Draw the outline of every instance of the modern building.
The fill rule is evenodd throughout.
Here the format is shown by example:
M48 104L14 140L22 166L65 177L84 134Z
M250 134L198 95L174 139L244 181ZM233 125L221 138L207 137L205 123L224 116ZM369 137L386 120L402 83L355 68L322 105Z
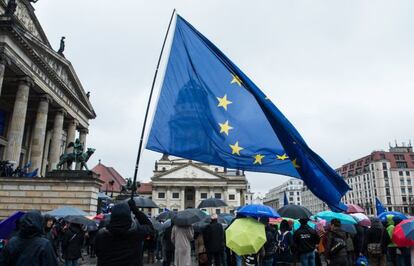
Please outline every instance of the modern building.
M67 144L79 138L85 148L89 124L89 120L97 117L89 100L89 95L84 89L71 63L64 55L64 40L58 52L53 49L36 16L32 5L34 1L22 0L10 1L0 0L0 160L7 160L14 163L15 167L31 163L30 172L38 168L38 175L43 176L47 170L55 169L60 156L64 152L70 152L72 148L67 148Z
M342 175L352 190L347 193L343 199L344 203L350 203L357 204L364 208L368 214L375 214L375 198L378 198L389 211L397 211L405 213L414 214L414 195L413 191L414 181L414 154L411 144L407 145L403 144L402 146L395 145L393 148L390 144L389 152L383 151L375 151L368 155L344 165L336 171Z
M375 201L377 197L389 211L397 211L414 215L414 195L413 191L414 181L414 154L411 144L405 145L400 145L390 146L388 151L375 151L370 154L346 164L336 170L345 180L352 189L342 199L344 203L355 204L359 205L364 208L368 215L376 215ZM303 205L309 209L314 213L328 209L327 205L317 198L304 186L302 197Z
M238 207L245 204L245 200L248 187L248 183L243 171L228 169L223 167L206 164L184 159L170 157L164 154L161 159L155 162L154 174L151 179L152 187L152 200L157 203L159 210L153 210L152 216L162 211L166 208L172 210L180 210L197 207L202 200L212 197L223 200L229 206L209 209L210 212L228 212L232 213Z
M302 205L302 201L301 196L303 185L303 181L295 178L292 178L282 184L281 185L271 189L265 196L263 200L263 204L270 206L276 210L284 206L284 198L285 192L289 204Z

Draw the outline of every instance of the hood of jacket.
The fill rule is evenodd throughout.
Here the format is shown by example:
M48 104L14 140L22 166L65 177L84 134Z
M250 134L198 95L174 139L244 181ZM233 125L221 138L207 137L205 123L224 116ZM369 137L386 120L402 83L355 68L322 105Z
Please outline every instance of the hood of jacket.
M36 211L32 211L27 213L21 218L20 223L20 229L19 236L22 238L29 239L43 234L43 218L40 212Z
M113 206L109 223L107 227L107 228L111 233L116 234L122 234L128 231L131 227L132 223L131 212L129 206L125 203L121 203L114 206Z

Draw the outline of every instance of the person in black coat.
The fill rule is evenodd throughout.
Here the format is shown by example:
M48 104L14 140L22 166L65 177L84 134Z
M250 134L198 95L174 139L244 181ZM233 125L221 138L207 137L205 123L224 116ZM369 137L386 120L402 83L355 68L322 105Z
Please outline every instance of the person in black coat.
M112 209L111 217L109 223L106 227L99 230L95 239L95 252L98 259L97 262L97 266L110 266L114 265L131 266L143 265L142 251L143 245L143 240L154 230L151 222L144 213L138 210L134 200L129 200L128 204L124 203L116 204ZM131 210L136 218L139 223L133 223L131 216Z
M82 230L80 225L71 223L73 224L69 224L64 232L62 240L62 255L65 260L65 266L77 266L78 259L82 257L81 250L83 245L84 237L84 233Z
M225 262L223 261L224 243L224 233L223 226L217 222L217 215L213 214L211 217L211 223L205 228L203 232L203 236L204 242L208 256L208 265L211 265L214 259L214 265L220 265Z
M20 221L20 230L16 236L12 237L8 243L0 254L0 265L11 266L25 266L29 265L36 266L56 266L58 265L53 248L49 240L42 237L43 231L43 219L40 212L33 211L25 214Z

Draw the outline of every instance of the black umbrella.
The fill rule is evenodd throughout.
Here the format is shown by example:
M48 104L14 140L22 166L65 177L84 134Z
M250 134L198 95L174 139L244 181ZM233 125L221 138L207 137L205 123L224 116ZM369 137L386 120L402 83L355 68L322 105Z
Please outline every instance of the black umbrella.
M289 204L284 206L277 211L281 217L283 217L295 219L309 219L312 214L308 209L302 206L298 205Z
M86 226L91 229L94 229L95 226L97 230L97 226L95 222L83 216L75 215L69 215L64 217L64 220L70 223L73 223Z
M210 198L202 201L201 202L198 206L198 208L206 208L221 207L228 206L225 202L220 199L214 198Z
M165 211L161 213L155 218L160 221L165 221L169 219L171 219L175 216L177 212L175 211Z
M163 228L163 224L162 224L154 218L151 218L150 220L153 226L156 231L161 231Z
M134 201L135 201L137 207L142 208L158 208L157 204L155 202L148 198L140 196L141 197L134 197ZM130 199L126 199L125 202L126 202Z
M172 218L173 220L174 225L181 226L188 226L200 221L209 215L206 214L202 211L198 209L191 208L181 211L180 211Z

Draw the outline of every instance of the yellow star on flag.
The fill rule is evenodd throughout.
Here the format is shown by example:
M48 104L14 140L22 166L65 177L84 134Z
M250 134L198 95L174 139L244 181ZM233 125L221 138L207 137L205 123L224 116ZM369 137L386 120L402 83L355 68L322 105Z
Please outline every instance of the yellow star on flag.
M275 156L277 156L277 160L283 160L281 161L288 159L289 157L285 154L281 155L283 156L277 155Z
M231 80L231 84L236 83L240 86L241 86L241 82L240 78L236 75L232 75L233 77L232 82Z
M216 97L219 102L218 107L223 107L226 111L227 109L227 105L231 104L232 102L228 100L227 99L227 95L225 94L222 98L218 97Z
M220 133L224 133L223 132L227 135L228 135L229 131L230 130L234 128L232 127L228 124L228 120L226 121L224 122L226 123L219 123L220 129Z
M262 164L262 160L265 156L260 154L256 154L256 155L252 157L255 158L254 164Z
M300 167L297 163L297 159L294 159L293 161L292 159L292 163L295 168L300 168Z
M243 148L239 146L238 141L233 145L230 144L229 146L230 146L232 150L232 154L235 154L240 155L240 151L244 149L245 148Z

